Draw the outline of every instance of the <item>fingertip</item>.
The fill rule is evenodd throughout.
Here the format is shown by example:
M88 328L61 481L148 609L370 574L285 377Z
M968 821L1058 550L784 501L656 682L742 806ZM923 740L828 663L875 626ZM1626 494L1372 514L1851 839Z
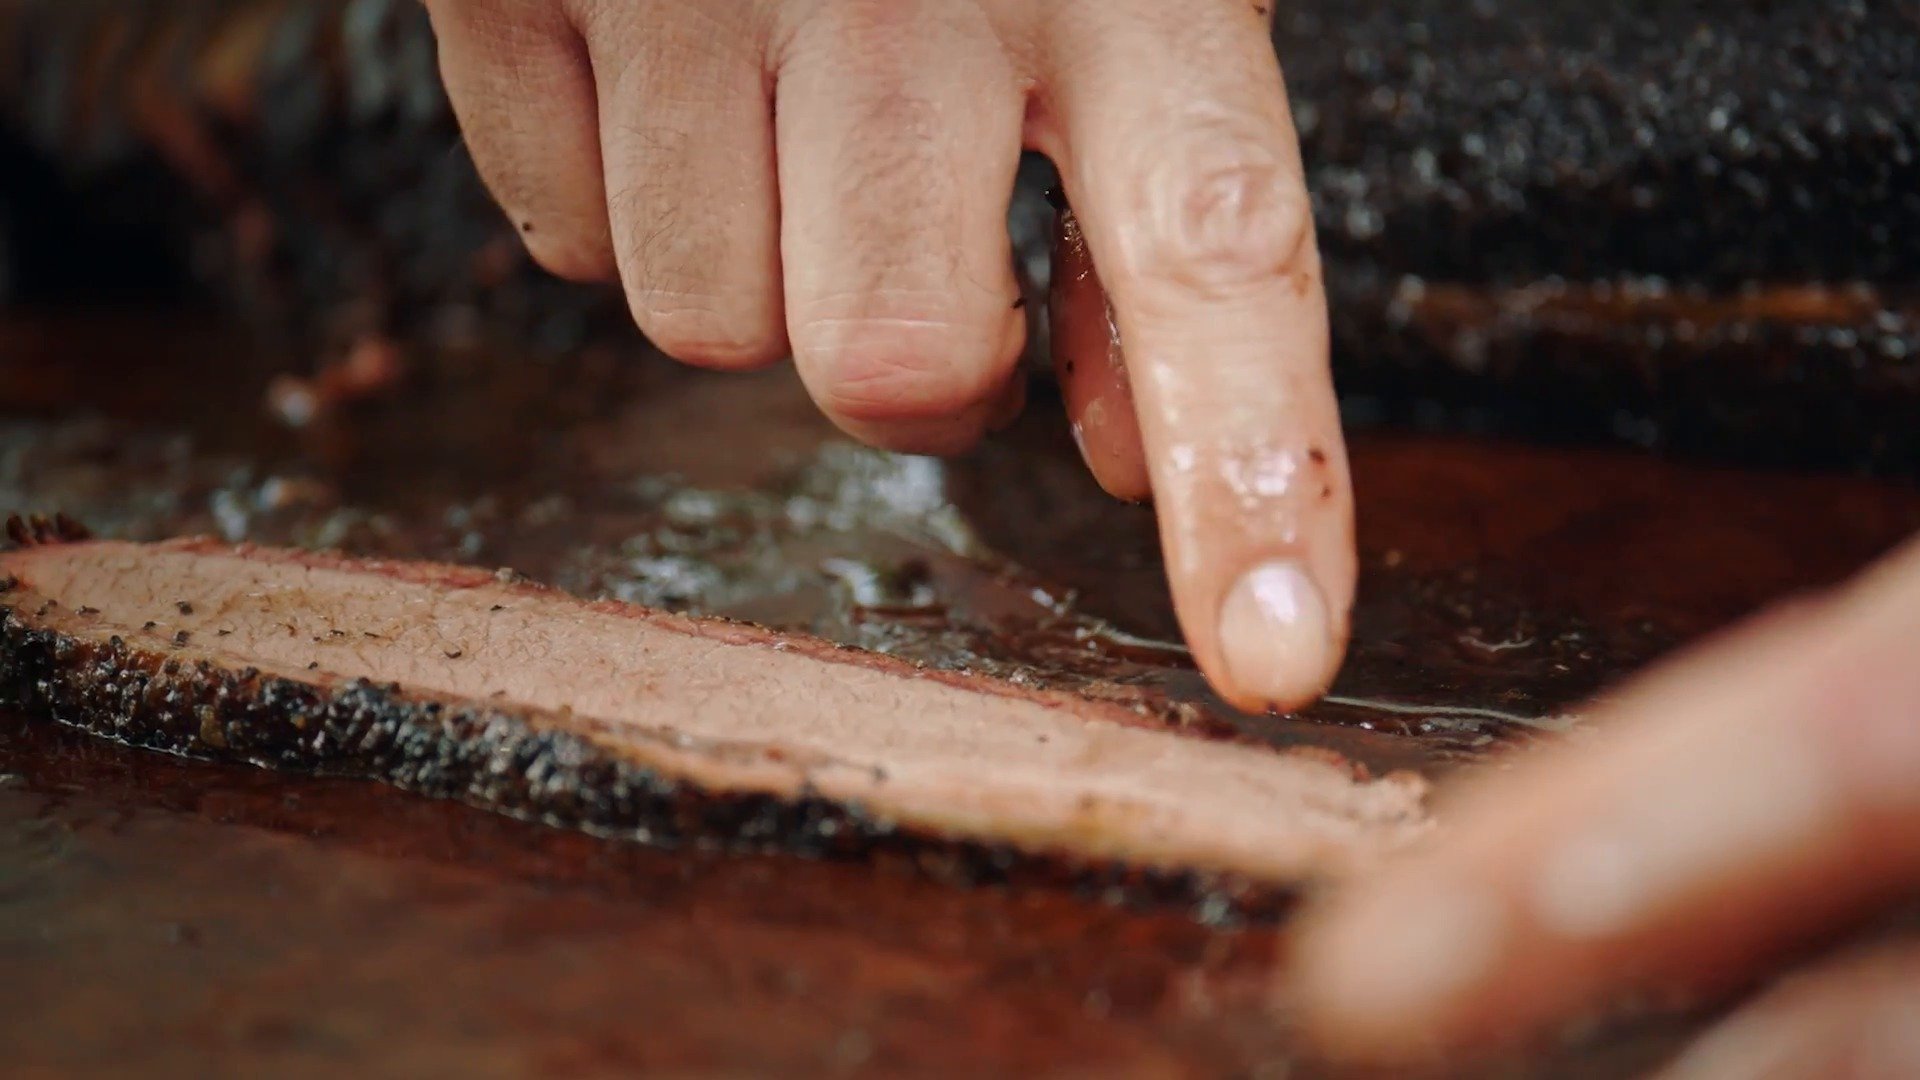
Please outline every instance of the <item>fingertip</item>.
M1271 441L1260 437L1235 438L1210 429L1208 413L1182 410L1183 437L1158 430L1142 409L1147 445L1158 449L1149 465L1174 600L1197 663L1217 692L1235 707L1252 712L1292 710L1311 704L1331 687L1346 656L1358 565L1353 543L1353 517L1336 433Z
M826 317L817 309L790 329L796 365L813 400L838 428L872 446L902 453L952 457L974 447L990 427L1012 422L1024 404L1024 387L1015 370L1026 328L1020 313L1001 304L994 316L954 310L948 297L898 293L838 298L831 309L857 312L846 317Z
M1215 648L1217 671L1211 673L1216 687L1237 707L1253 711L1296 708L1317 698L1331 682L1341 655L1335 620L1325 593L1303 564L1287 557L1258 564L1241 575L1228 589L1217 618Z

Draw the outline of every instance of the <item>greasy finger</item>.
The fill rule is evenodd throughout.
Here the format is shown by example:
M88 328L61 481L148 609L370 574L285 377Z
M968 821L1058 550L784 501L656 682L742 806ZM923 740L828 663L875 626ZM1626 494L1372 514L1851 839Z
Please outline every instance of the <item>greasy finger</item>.
M1789 979L1712 1030L1662 1072L1660 1080L1797 1080L1816 1076L1891 1080L1920 1076L1920 948L1908 945L1852 956Z
M1240 0L1174 5L1143 0L1062 6L1049 31L1046 98L1065 187L1113 304L1144 441L1176 607L1194 655L1222 694L1242 708L1293 707L1316 697L1330 682L1344 649L1355 571L1349 478L1329 368L1327 315L1311 212L1292 123L1264 17Z
M1093 476L1108 493L1134 502L1151 497L1151 483L1113 312L1086 245L1080 226L1071 210L1061 210L1054 238L1049 313L1054 366L1075 441Z
M590 4L583 15L599 96L599 113L614 250L630 307L643 332L667 354L687 362L728 369L748 368L778 360L787 354L778 247L779 214L769 88L763 62L763 32L745 5L702 5L681 0Z
M793 7L804 14L778 45L777 131L788 330L800 376L823 411L850 434L891 449L927 453L958 452L978 438L1000 405L1025 336L1006 223L1019 152L1023 99L1007 55L976 5L927 0L847 0L837 4Z
M1610 739L1562 747L1479 785L1457 807L1450 836L1429 853L1331 901L1303 926L1296 987L1311 1027L1330 1045L1369 1057L1417 1052L1426 1045L1472 1044L1519 1035L1631 991L1649 988L1708 988L1743 978L1784 948L1920 880L1920 545L1914 545L1824 605L1773 622L1674 665L1609 706L1595 723Z
M474 164L537 262L559 277L582 281L611 280L615 272L601 172L594 83L583 40L557 5L519 0L427 0L438 42L442 75Z

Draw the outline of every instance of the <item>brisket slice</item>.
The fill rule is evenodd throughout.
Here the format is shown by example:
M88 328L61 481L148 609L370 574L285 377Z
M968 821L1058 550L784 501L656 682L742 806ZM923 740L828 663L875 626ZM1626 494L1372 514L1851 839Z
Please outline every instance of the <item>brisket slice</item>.
M825 854L940 846L1002 869L1021 861L1269 889L1350 870L1415 839L1429 827L1420 779L1398 774L1374 780L1337 758L1183 734L1119 707L963 674L936 672L800 635L610 602L591 603L484 570L185 541L144 544L75 539L50 529L15 528L20 547L0 555L0 700L138 746L364 776L548 822L662 841L697 840Z

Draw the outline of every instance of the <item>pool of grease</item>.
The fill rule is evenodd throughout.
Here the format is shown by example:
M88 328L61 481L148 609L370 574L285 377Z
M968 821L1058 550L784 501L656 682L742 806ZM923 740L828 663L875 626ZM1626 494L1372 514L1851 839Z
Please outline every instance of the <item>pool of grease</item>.
M275 426L258 365L191 326L79 324L55 318L0 328L0 507L66 511L115 536L189 533L505 566L579 593L753 618L931 662L1149 703L1184 722L1333 747L1373 765L1450 773L1520 741L1584 736L1583 702L1668 649L1781 595L1835 580L1920 526L1920 493L1856 478L1683 467L1629 455L1384 435L1354 440L1365 576L1351 661L1329 700L1296 716L1243 716L1209 695L1177 641L1147 509L1110 503L1087 480L1045 391L1019 427L955 463L895 457L849 446L814 416L789 373L716 377L649 363L570 382L565 371L505 368L426 398L406 389L322 413L298 433ZM542 828L356 781L287 775L137 753L20 717L0 717L0 1037L14 1061L56 1072L464 1071L474 1074L655 1069L684 1073L1063 1072L1097 1075L1299 1075L1283 1016L1265 1003L1285 946L1274 929L1223 925L1207 911L1131 912L1048 888L952 889L909 867L663 852ZM1643 1024L1515 1063L1501 1075L1626 1075L1662 1052L1673 1025Z

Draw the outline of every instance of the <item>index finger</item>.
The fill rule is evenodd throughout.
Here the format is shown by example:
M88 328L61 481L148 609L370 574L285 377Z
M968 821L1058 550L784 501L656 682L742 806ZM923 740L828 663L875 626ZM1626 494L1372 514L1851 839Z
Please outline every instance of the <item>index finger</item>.
M1114 308L1139 419L1177 613L1195 657L1223 695L1242 708L1292 707L1313 699L1329 684L1343 652L1355 575L1350 485L1329 368L1327 311L1298 145L1264 15L1242 0L1183 5L1124 0L1100 5L1066 5L1050 33L1045 116L1060 145L1043 147L1055 160Z

